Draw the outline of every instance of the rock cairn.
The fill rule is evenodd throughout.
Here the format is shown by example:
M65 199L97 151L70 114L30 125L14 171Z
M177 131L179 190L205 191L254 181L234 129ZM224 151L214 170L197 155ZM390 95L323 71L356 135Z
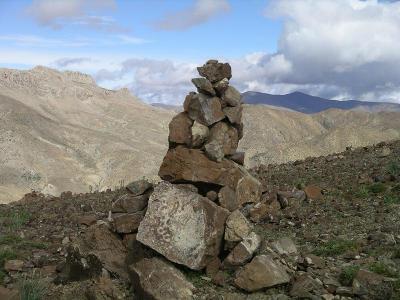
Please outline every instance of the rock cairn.
M146 214L139 226L137 240L161 254L169 260L195 270L206 269L209 276L217 280L222 259L226 266L240 266L249 261L260 244L260 237L252 231L251 225L241 211L245 204L259 202L262 190L260 182L256 179L243 167L244 153L237 152L238 143L243 135L242 110L241 94L233 87L229 85L229 80L232 76L230 64L209 60L206 64L198 68L198 72L203 77L191 79L198 91L189 93L184 102L184 111L176 115L169 124L169 149L160 167L159 174L163 181L154 188L149 200ZM222 251L230 251L229 256L221 257Z

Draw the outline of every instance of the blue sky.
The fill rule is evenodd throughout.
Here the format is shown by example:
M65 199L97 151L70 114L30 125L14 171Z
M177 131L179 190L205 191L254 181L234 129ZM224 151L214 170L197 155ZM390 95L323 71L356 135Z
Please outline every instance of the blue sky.
M39 64L62 70L71 69L91 74L102 87L113 88L129 87L132 92L148 102L181 103L185 94L191 89L190 78L197 75L194 67L211 58L231 62L233 69L233 82L241 91L250 90L279 94L291 92L296 90L333 99L357 99L369 101L383 101L400 102L400 39L400 3L396 1L358 0L143 0L0 0L0 67L20 68L27 69Z

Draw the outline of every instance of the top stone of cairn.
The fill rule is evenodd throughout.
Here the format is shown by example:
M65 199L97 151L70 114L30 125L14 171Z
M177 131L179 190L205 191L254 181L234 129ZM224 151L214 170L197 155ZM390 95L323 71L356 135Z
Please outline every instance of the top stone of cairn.
M200 75L208 79L211 83L215 83L220 81L224 79L225 78L230 79L232 76L231 66L227 63L219 63L218 60L209 60L202 66L197 68L198 71Z

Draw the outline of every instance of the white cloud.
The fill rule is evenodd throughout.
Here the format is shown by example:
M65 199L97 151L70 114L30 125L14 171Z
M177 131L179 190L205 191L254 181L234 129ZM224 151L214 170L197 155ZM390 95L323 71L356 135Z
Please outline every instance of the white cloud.
M66 40L47 38L42 37L34 35L0 35L0 41L14 42L16 46L36 47L46 48L50 47L82 47L87 46L90 44L88 40Z
M129 32L129 29L123 27L118 24L116 20L109 16L100 16L96 14L96 12L112 10L116 8L116 4L115 0L34 0L30 6L28 6L26 12L40 25L56 29L60 29L67 25L77 25L89 27L93 29L110 32Z
M77 57L75 58L62 58L58 59L53 63L56 67L60 68L64 68L69 67L76 65L81 65L82 63L91 62L92 60L91 58L85 57Z
M156 29L167 30L184 30L197 25L203 23L216 16L220 14L228 12L230 9L230 5L227 0L195 0L193 5L181 11L176 12L168 14L161 20L155 23Z

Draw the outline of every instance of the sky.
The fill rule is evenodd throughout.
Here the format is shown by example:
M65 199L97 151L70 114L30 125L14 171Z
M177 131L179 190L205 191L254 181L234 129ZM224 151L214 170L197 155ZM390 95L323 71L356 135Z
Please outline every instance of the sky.
M181 104L186 94L194 89L189 79L198 76L195 68L211 58L231 63L233 71L232 83L242 92L250 90L275 94L282 94L298 91L331 99L400 102L400 1L359 0L0 0L0 67L29 69L39 64L61 70L74 70L90 74L100 86L112 89L128 87L133 94L150 103L157 102L171 104Z

